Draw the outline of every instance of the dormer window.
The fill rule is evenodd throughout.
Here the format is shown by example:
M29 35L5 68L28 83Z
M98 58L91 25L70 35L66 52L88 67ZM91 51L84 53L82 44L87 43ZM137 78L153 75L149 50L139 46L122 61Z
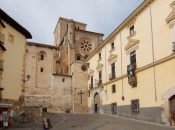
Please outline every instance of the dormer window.
M130 34L131 36L134 32L134 24L131 28L130 26Z

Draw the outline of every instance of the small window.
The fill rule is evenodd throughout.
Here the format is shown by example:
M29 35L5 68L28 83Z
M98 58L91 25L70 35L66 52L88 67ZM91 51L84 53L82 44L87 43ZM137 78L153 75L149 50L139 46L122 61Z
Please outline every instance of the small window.
M90 90L89 92L89 98L90 96Z
M133 113L139 113L139 100L138 99L136 100L132 100L131 103L131 109Z
M40 72L44 72L44 68L40 68Z
M112 93L115 93L116 92L116 88L115 84L113 85L112 86Z
M65 82L65 79L63 77L62 82Z
M114 41L111 45L111 50L114 49Z
M11 34L9 34L9 38L8 36L9 41L13 43L14 41L14 36Z
M134 24L130 29L130 35L134 33Z
M41 55L41 60L44 60L44 55Z
M99 59L101 59L101 53L99 53Z
M81 56L79 55L78 54L76 59L78 60L81 60Z
M117 103L112 103L111 106L112 114L117 114Z

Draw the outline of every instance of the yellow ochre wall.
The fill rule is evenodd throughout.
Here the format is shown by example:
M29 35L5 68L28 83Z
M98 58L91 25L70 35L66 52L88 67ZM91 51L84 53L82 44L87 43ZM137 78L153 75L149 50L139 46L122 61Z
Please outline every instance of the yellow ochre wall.
M4 62L3 65L4 69L2 73L2 84L1 84L4 89L2 92L2 99L11 99L18 100L20 95L21 95L23 85L23 81L22 81L24 74L24 60L25 52L26 40L25 36L20 33L10 26L5 22L3 21L4 25L5 23L6 28L2 29L2 32L5 36L4 47L8 50L3 53L3 58ZM9 33L13 35L14 37L14 41L13 43L9 42L8 37L8 35Z
M173 58L156 65L155 66L156 91L157 101L155 99L155 92L154 79L153 66L140 71L137 71L138 70L152 63L153 63L153 59L152 42L153 40L154 54L154 62L158 61L164 58L169 56L173 56L172 52L171 33L169 26L169 23L167 23L166 19L172 11L170 4L175 0L154 0L153 2L138 14L135 20L132 19L131 22L134 21L134 27L136 34L129 39L134 39L139 40L138 47L136 51L137 62L136 78L137 76L137 87L133 88L128 84L127 67L130 63L129 58L129 54L127 55L125 48L128 43L129 29L130 25L126 25L122 30L113 37L110 35L108 39L111 38L111 40L106 40L101 44L105 44L101 48L97 49L95 54L91 55L87 62L91 64L88 71L89 73L90 69L94 70L93 77L98 80L98 73L96 67L98 63L103 64L102 71L102 79L104 87L101 95L102 105L110 104L117 101L117 106L130 105L132 99L139 99L140 108L149 107L161 106L163 102L160 96L175 85L174 79L175 69L175 59ZM123 75L123 88L125 100L123 101L121 100L122 94L122 79L115 80L111 81L108 80L108 76L111 72L111 67L107 60L111 54L115 54L117 57L115 63L116 73L116 77L119 78ZM111 86L116 83L116 93L112 93ZM111 47L111 43L114 41L115 50L110 53ZM91 107L93 97L89 97L88 107ZM101 52L102 60L98 62L98 53ZM151 19L152 21L152 28L153 34L151 31ZM90 84L90 80L88 80L88 84ZM122 61L121 58L121 52L122 54ZM107 89L107 95L105 90Z

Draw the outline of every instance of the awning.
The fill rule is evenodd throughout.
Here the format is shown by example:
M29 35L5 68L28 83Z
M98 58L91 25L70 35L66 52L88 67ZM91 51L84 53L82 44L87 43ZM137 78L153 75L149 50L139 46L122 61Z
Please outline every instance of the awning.
M10 104L0 103L0 108L8 108L12 107L12 104Z

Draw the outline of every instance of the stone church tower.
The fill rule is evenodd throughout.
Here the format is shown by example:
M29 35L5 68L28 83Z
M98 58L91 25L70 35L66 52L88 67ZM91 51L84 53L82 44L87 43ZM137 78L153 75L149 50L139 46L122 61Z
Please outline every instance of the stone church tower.
M59 18L59 19L54 32L54 46L37 43L33 43L29 42L27 43L26 58L26 75L31 75L31 80L26 82L25 99L25 105L42 105L43 107L47 107L49 111L63 111L67 108L71 109L72 112L77 113L84 113L88 112L88 98L89 94L88 87L88 81L87 70L88 64L84 62L90 53L91 53L101 44L102 40L103 34L92 32L86 31L86 24L79 22L63 18Z

